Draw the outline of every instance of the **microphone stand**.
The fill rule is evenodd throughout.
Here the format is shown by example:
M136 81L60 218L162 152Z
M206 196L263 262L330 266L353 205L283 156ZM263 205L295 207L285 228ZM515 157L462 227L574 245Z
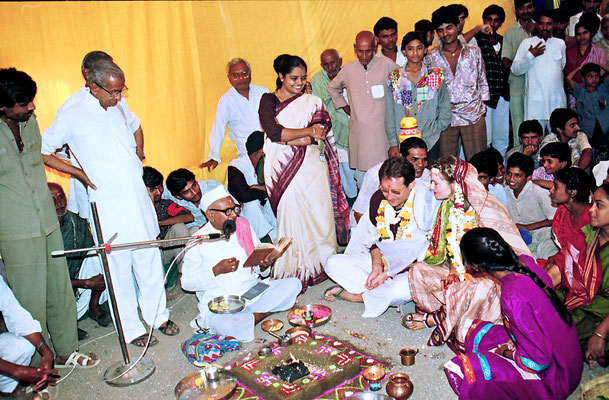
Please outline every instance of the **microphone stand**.
M156 366L150 357L130 357L127 346L115 294L107 256L110 251L118 249L151 247L169 243L174 244L186 244L196 241L213 241L221 239L228 239L235 229L233 220L229 225L226 220L223 229L223 233L217 233L172 239L152 240L113 245L109 243L116 237L116 233L111 237L108 243L104 241L96 203L92 201L91 206L93 223L99 246L70 250L60 250L52 252L52 256L62 256L79 252L95 251L100 255L110 301L110 307L114 318L123 360L110 365L105 371L103 379L108 385L123 387L139 383L151 376L154 373Z

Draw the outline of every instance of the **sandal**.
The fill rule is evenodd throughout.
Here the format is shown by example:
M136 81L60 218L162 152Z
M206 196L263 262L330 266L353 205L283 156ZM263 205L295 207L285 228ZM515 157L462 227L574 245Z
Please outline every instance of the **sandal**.
M177 335L180 331L180 329L178 325L174 322L168 319L165 323L158 327L158 330L162 333L168 336L173 336Z
M324 291L324 298L326 301L330 301L343 300L342 295L345 291L345 289L341 286L337 284L330 287ZM337 292L330 294L329 292L336 288L340 288ZM331 299L327 297L332 295Z
M100 362L99 357L93 353L86 354L75 351L70 354L68 358L64 364L60 364L56 363L54 368L69 368L76 367L85 369L90 368L97 366ZM89 362L93 361L93 363Z
M27 387L27 388L25 392L25 399L28 400L50 400L52 397L50 392L49 391L48 386L43 389L37 391L33 391L32 386Z
M426 327L431 329L431 326L428 321L430 314L427 313L423 314L415 313L411 313L402 317L401 321L401 325L406 328L414 331L422 329ZM415 319L415 316L421 316L422 318Z
M138 337L134 339L130 342L134 346L143 348L147 346L148 340L148 334L143 334ZM155 336L151 336L150 341L150 342L147 347L151 347L155 345L159 342L157 338Z

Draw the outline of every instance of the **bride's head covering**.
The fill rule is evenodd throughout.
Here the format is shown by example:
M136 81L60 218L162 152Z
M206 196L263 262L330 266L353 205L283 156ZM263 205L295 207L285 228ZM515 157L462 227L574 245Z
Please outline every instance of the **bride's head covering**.
M482 184L478 179L478 173L474 166L459 158L452 156L448 156L434 162L431 168L437 170L440 175L450 183L455 183L460 186L466 199L477 214L480 226L494 229L499 232L505 241L510 244L516 253L532 256L531 252L522 239L517 229L504 205L486 190Z

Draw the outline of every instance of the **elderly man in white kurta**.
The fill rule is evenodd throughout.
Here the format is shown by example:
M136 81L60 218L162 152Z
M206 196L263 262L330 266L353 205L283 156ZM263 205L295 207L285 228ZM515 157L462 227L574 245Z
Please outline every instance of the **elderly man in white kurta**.
M248 342L254 340L254 326L272 313L286 310L293 306L296 298L302 288L300 280L293 277L275 280L264 280L270 286L258 296L247 301L244 309L234 314L215 314L208 309L208 302L215 297L225 295L243 295L251 288L261 281L261 274L269 275L268 267L276 260L272 259L265 259L260 266L246 267L242 265L259 241L254 231L245 218L237 218L238 207L224 186L220 186L203 195L200 206L206 210L206 215L209 221L195 235L204 235L222 232L223 224L229 219L236 222L236 230L228 240L221 239L216 241L200 243L189 248L185 255L183 266L182 287L186 290L196 292L199 301L198 306L199 314L190 324L195 329L208 328L216 334L232 336L241 341Z
M124 76L120 68L110 61L99 61L91 70L88 77L90 92L80 101L58 115L50 128L42 133L42 151L45 164L50 167L72 175L88 186L89 201L97 204L102 231L105 240L118 233L114 244L155 239L159 232L155 211L141 177L143 172L141 162L135 151L135 140L123 110L116 107L124 86ZM144 321L169 335L178 333L179 329L169 318L163 283L162 262L158 248L114 250L108 254L116 299L126 340L140 346L145 343L146 330L138 316L138 302ZM53 153L64 144L68 145L82 166L77 168L54 157ZM159 342L154 338L153 343Z
M526 79L525 88L525 110L524 120L537 119L546 130L550 132L549 119L553 109L566 107L566 98L563 80L563 69L566 63L565 46L564 40L552 37L553 17L548 13L543 11L536 23L537 35L523 40L519 47L511 67L511 72L516 75L525 75Z
M432 227L439 203L427 186L416 182L414 167L403 156L386 160L379 169L380 189L371 197L369 213L361 218L357 227L359 233L351 239L345 254L331 256L324 267L326 274L338 284L329 288L325 294L325 298L330 301L337 299L364 303L365 309L361 317L372 318L384 313L389 306L397 307L411 300L406 267L422 255L429 244L426 236ZM364 250L357 252L350 249L351 245Z
M213 169L221 162L220 155L221 146L225 136L225 130L228 125L229 136L233 141L237 149L237 155L247 155L245 143L249 135L253 132L262 129L259 121L258 110L261 98L264 93L268 93L268 88L251 84L251 69L249 64L246 60L239 58L233 58L226 66L228 80L232 86L218 101L215 118L210 135L209 144L210 149L208 160L200 165L201 168Z

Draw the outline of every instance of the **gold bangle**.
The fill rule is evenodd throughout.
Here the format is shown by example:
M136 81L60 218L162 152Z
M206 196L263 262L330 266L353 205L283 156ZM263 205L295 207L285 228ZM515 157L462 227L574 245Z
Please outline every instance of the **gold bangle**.
M595 331L592 333L597 336L605 341L606 341L606 337L603 336L599 333Z

